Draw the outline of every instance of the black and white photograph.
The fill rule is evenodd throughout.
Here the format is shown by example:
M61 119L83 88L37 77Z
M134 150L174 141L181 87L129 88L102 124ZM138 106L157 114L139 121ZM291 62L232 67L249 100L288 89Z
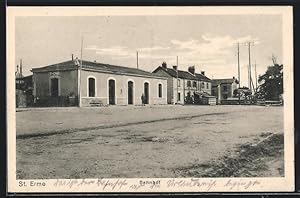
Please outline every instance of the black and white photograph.
M21 192L76 192L135 192L260 191L294 191L293 94L293 77L292 10L289 6L273 7L228 7L80 7L8 8L8 15L8 100L8 143L9 190Z

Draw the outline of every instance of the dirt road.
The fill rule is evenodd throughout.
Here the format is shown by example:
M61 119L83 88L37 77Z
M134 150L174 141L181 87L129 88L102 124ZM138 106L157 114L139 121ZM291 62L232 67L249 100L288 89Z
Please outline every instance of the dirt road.
M172 106L159 107L134 108L120 107L116 107L96 110L92 109L45 110L23 111L17 113L17 134L46 134L48 135L20 136L17 140L17 178L30 179L55 178L95 178L106 177L110 178L119 177L180 177L174 170L197 163L204 163L223 156L228 151L236 149L237 145L252 142L263 133L283 133L283 107L225 106L206 107L202 106ZM51 127L51 123L60 121L64 123L57 126L57 124ZM43 123L36 126L36 122ZM273 172L274 176L279 173ZM53 131L58 132L53 135Z

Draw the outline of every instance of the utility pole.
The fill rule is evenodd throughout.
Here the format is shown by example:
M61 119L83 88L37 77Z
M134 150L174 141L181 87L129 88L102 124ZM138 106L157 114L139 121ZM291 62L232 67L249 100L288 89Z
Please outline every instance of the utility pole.
M176 99L177 97L177 104L179 100L178 97L178 92L179 94L178 85L179 87L178 82L178 56L176 56L176 62L177 68L176 73L177 71L176 75L177 73L177 83L176 81L177 85L177 94Z
M136 59L137 63L137 69L139 69L139 63L138 56L138 52L137 50L136 55L137 61Z
M257 90L258 84L257 77L256 64L256 60L255 62L255 66L254 64L255 68L255 82L256 86L255 89L255 93Z
M240 55L239 48L239 41L237 44L237 50L238 64L238 74L239 86L238 87L240 88L241 81L240 76L240 66L239 53Z
M251 92L252 92L251 83L251 42L248 42L248 54L249 58L248 73L248 85Z

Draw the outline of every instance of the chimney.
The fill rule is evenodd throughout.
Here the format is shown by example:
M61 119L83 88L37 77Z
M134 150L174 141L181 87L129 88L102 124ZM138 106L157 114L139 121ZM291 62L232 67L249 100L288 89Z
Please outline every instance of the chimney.
M205 76L205 71L201 71L201 74Z
M188 71L194 75L195 73L195 66L190 66L189 68L188 66Z
M167 68L167 64L168 63L164 62L162 63L162 67L166 69Z
M173 69L176 70L177 70L177 66L173 66Z
M72 53L72 61L74 61L74 55Z

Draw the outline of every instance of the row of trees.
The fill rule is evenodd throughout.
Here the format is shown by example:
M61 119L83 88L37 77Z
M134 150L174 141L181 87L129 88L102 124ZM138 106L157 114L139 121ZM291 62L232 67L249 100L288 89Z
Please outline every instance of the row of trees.
M283 64L280 65L276 63L272 66L269 66L265 74L264 74L260 76L259 77L258 81L260 85L258 88L257 93L257 98L263 98L267 100L279 100L281 96L283 93Z

